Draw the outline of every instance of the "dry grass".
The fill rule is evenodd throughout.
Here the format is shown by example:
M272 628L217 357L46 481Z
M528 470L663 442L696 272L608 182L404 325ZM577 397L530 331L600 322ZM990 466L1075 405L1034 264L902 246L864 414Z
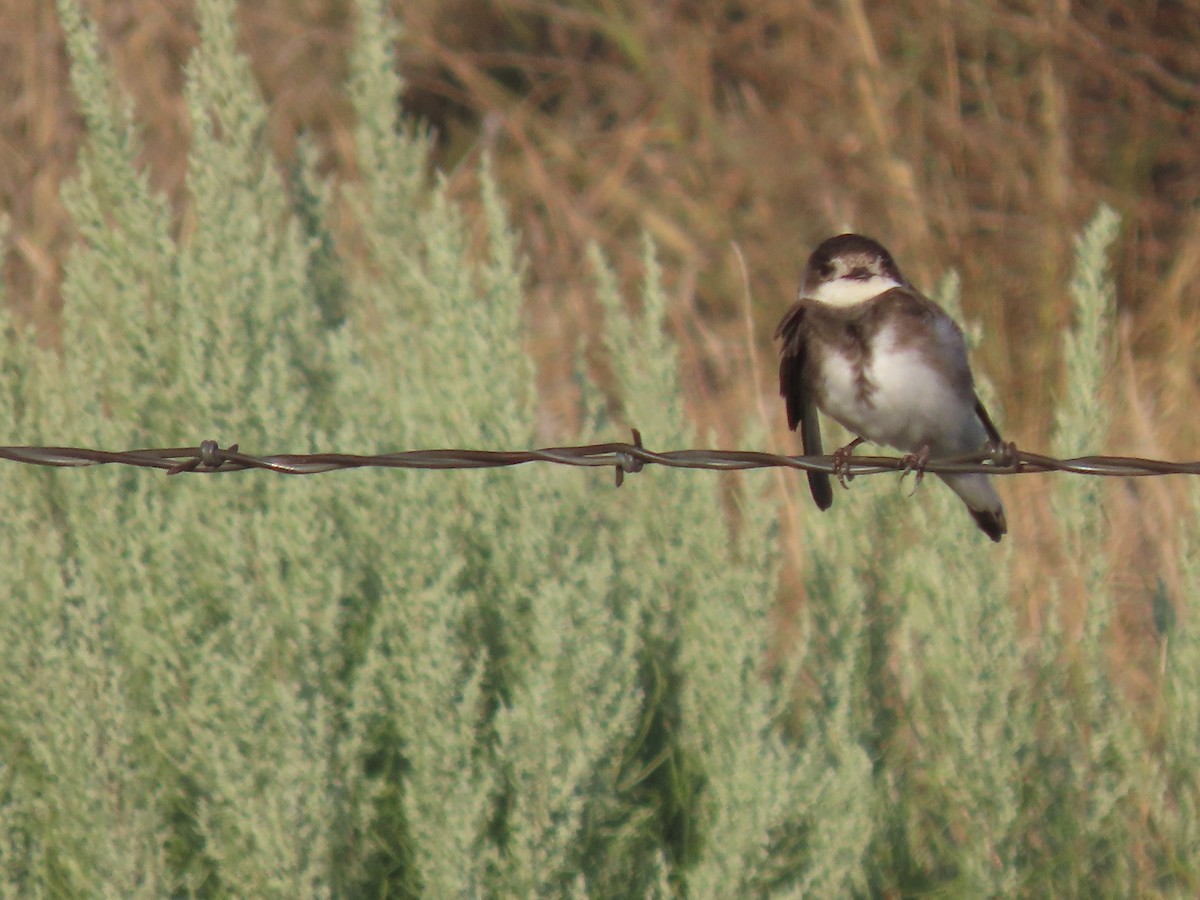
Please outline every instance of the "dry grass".
M791 297L808 249L830 232L853 226L885 240L915 282L929 286L948 267L961 272L965 307L988 334L976 365L997 384L1009 435L1027 446L1043 446L1056 394L1059 334L1067 322L1071 238L1103 198L1123 213L1126 223L1114 267L1123 317L1112 397L1120 425L1106 450L1195 457L1196 354L1200 326L1200 170L1194 162L1200 135L1200 3L1132 0L1073 10L1065 4L799 2L673 3L416 0L395 6L406 28L400 60L409 84L404 103L438 130L440 165L463 202L474 203L476 162L488 150L528 252L532 346L546 388L547 440L569 433L571 347L594 334L597 317L583 248L593 240L603 246L629 285L637 284L641 231L652 233L662 251L674 297L672 328L684 352L690 408L698 423L724 444L734 440L749 410L772 410L772 447L793 448L774 397L770 332ZM72 236L57 197L80 138L52 4L13 0L0 7L3 141L0 145L0 193L13 221L5 273L14 305L53 341L63 261ZM300 129L317 134L331 172L351 169L350 123L340 89L351 17L347 0L263 0L243 7L244 41L272 105L272 141L286 158ZM186 133L180 99L181 67L197 36L185 0L91 0L122 82L146 127L147 161L158 184L182 206ZM1172 484L1150 478L1113 492L1120 523L1111 552L1128 563L1128 577L1117 587L1138 610L1160 575L1171 585L1174 569L1168 534L1178 506ZM1053 517L1036 480L1007 481L1015 542L1035 549ZM1035 593L1052 548L1023 555L1022 583Z

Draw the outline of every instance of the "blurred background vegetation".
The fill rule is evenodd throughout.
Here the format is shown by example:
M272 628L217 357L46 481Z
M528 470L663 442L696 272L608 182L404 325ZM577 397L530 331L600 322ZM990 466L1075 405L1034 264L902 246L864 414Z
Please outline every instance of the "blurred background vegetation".
M767 424L771 449L793 449L774 390L771 330L791 298L808 250L824 235L852 227L890 245L909 278L928 290L947 269L961 273L964 314L984 330L975 368L993 383L1007 437L1029 448L1044 447L1061 376L1060 334L1069 323L1071 240L1103 200L1120 212L1123 226L1112 256L1118 296L1117 364L1109 385L1115 426L1104 451L1194 457L1200 324L1200 3L1139 0L1098 4L969 2L690 2L413 0L392 5L402 28L403 109L433 127L436 163L455 198L470 208L478 203L478 161L489 152L526 253L530 344L542 389L538 435L551 442L573 431L577 405L568 346L596 338L598 317L584 248L598 242L626 288L639 281L643 230L657 240L670 296L669 326L681 349L686 404L700 431L728 446L752 412ZM0 7L0 202L13 220L4 274L14 306L51 345L58 339L62 263L73 236L58 190L73 168L82 123L66 83L66 60L53 6L36 0L11 0ZM270 140L284 163L292 159L300 132L315 135L326 173L354 177L352 115L343 87L354 18L348 0L264 0L240 6L240 33L270 106ZM188 228L190 202L183 189L188 134L180 73L198 38L189 0L92 0L87 4L144 131L146 161L155 184L174 201L181 233ZM1178 579L1169 523L1179 512L1170 481L1149 479L1111 490L1117 527L1111 539L1123 590L1143 598ZM1014 587L1032 596L1059 555L1044 478L1006 481L1014 541L1022 543ZM1139 612L1126 624L1142 632L1150 620Z
M545 894L740 896L804 890L816 896L1196 896L1199 640L1177 605L1200 585L1195 484L1173 479L1020 478L1002 483L1014 531L999 549L982 540L944 489L907 499L891 479L863 479L831 515L816 516L796 478L649 471L624 490L564 469L492 472L480 479L386 473L294 479L156 481L113 469L88 474L0 467L9 514L0 561L0 895L120 893L454 896L485 883L496 897ZM559 6L404 3L399 60L409 86L398 95L385 19L370 1L242 4L236 40L224 2L204 3L202 49L190 3L87 2L103 29L103 54L70 1L4 5L3 202L9 214L6 296L45 347L8 326L0 395L10 439L125 447L229 433L249 448L378 450L429 445L503 446L620 436L618 421L642 426L652 447L714 442L788 448L769 337L814 241L851 226L892 245L910 277L966 319L985 394L1014 440L1064 456L1102 449L1192 457L1197 224L1187 116L1195 105L1195 11L1170 3L1078 11L958 5ZM68 86L58 19L73 24L74 88ZM572 369L579 338L606 388ZM414 114L434 128L433 152L407 129ZM138 135L121 133L124 96L133 98ZM263 99L233 45L253 59ZM784 546L782 591L772 538Z

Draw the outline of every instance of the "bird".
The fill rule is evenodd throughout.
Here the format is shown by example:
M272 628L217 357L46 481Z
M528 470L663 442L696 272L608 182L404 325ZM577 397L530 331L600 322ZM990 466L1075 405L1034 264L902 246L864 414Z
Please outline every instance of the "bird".
M968 454L1002 444L1000 434L976 393L962 330L946 312L906 281L888 250L875 239L850 232L823 240L809 256L796 301L781 320L774 336L781 341L779 381L790 430L799 428L805 455L822 454L819 410L841 424L856 438L834 453L835 465L845 466L854 448L864 441L891 446L905 453L919 480L928 459ZM979 529L997 543L1008 531L1003 504L988 475L975 473L938 475L963 501ZM808 472L809 488L818 507L826 511L834 500L829 474Z

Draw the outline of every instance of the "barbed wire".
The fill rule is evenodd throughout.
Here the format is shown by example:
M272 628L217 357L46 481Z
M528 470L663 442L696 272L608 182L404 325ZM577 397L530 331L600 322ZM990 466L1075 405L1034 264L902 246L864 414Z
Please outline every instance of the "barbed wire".
M49 467L78 467L118 465L165 470L170 475L189 473L216 474L256 469L291 475L310 475L357 468L427 469L432 470L498 468L537 462L580 467L614 467L618 487L626 475L640 471L646 464L675 468L726 471L781 468L824 473L843 479L888 472L963 473L1013 475L1061 472L1092 476L1135 477L1175 474L1200 475L1200 462L1176 462L1121 456L1093 455L1062 459L1022 450L1011 443L967 455L929 460L922 465L912 456L791 456L757 451L702 449L655 451L644 448L639 430L633 429L633 443L618 442L517 451L454 449L427 449L372 455L334 453L253 455L240 451L237 443L222 449L216 441L205 440L195 447L185 447L112 451L70 447L0 446L0 459Z

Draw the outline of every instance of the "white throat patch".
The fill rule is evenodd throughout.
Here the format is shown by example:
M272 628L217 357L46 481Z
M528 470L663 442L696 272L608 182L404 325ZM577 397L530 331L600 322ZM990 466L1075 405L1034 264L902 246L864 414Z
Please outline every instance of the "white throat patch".
M862 280L845 277L840 277L822 284L806 298L834 307L850 307L874 298L888 290L901 286L899 282L886 276L874 275L868 279Z

